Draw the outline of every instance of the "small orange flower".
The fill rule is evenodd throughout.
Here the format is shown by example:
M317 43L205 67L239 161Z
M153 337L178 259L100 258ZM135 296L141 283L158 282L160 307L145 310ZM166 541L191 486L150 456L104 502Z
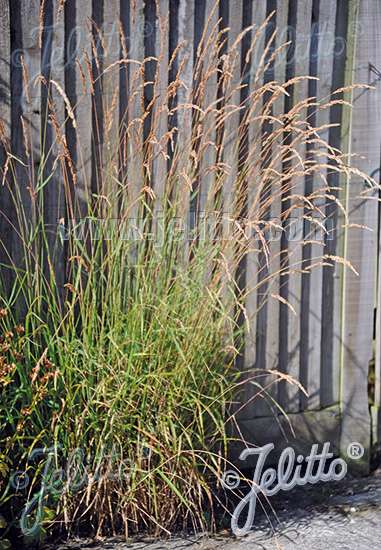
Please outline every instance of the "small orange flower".
M7 311L4 309L0 309L0 320L7 315Z
M24 327L20 325L21 326L18 326L14 327L14 330L19 334L24 333L25 331Z
M13 368L10 365L6 364L1 364L2 367L0 371L0 376L2 376L3 377L12 372Z
M12 338L14 335L12 331L8 331L5 333L5 337L8 338Z
M39 391L38 395L42 401L46 396L46 392L47 394L46 390L43 389Z
M32 370L32 374L31 372L30 376L33 380L37 374L39 370L39 367L35 366L37 367L33 367Z
M47 359L45 359L42 364L43 364L44 369L45 368L53 368L56 366Z
M67 288L73 292L73 293L78 294L79 294L79 292L72 284L68 283L67 283L63 285L65 286L63 287Z

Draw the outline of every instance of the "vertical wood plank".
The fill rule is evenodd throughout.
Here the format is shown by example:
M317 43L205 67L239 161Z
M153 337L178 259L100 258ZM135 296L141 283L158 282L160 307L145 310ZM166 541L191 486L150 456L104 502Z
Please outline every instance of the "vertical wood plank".
M365 456L351 464L352 471L366 471L369 465L370 423L367 388L369 365L373 355L374 292L375 284L377 245L378 213L377 201L363 199L364 185L362 181L352 181L347 186L347 209L352 223L357 223L369 227L370 231L347 229L346 244L346 257L359 272L359 276L348 270L344 270L344 307L341 396L342 416L341 453L346 453L347 446L354 441L361 443L365 449ZM357 91L353 94L355 107L353 115L350 146L352 151L367 157L371 163L355 157L351 160L352 165L368 173L379 166L380 154L381 129L379 124L374 124L375 117L380 117L381 91L377 85L375 90L370 90L362 95ZM381 66L380 45L381 35L378 23L381 13L381 5L373 0L366 2L351 2L349 8L349 22L358 20L363 24L364 32L357 40L356 47L351 52L347 52L349 67L367 67L371 55L374 65ZM372 78L366 68L352 73L356 82L363 82ZM367 195L375 194L372 190Z
M169 45L169 54L168 59L172 59L172 65L168 74L168 85L178 77L182 84L177 89L176 95L169 100L169 109L179 109L170 116L166 123L169 131L173 131L173 146L170 140L165 147L170 158L167 164L168 175L172 169L175 175L180 177L176 180L168 181L170 185L167 192L167 196L173 205L176 205L176 211L185 230L181 242L181 254L184 259L188 258L189 252L190 222L190 207L191 193L189 184L184 177L191 177L192 171L192 159L190 155L192 147L192 109L187 107L192 103L193 75L194 63L195 23L196 11L194 2L190 3L183 0L172 0L169 2L170 16L168 41ZM179 44L182 44L174 59L171 58ZM175 223L174 219L171 223Z
M0 116L4 129L6 140L10 140L11 136L11 41L10 32L11 28L10 19L10 10L8 2L2 9L0 15L0 51L2 52L0 58ZM11 241L12 228L4 215L9 216L11 208L11 199L6 181L0 185L0 218L0 264L9 265L9 260L6 249ZM7 158L7 154L4 146L0 140L0 164L1 170L0 175L2 182ZM10 272L1 267L1 274L5 287L6 292L10 292ZM11 182L8 176L7 181Z
M342 343L340 334L342 330L344 269L342 265L336 264L333 269L329 267L323 267L322 319L320 376L321 378L320 403L322 407L330 406L339 400L337 363L342 354ZM335 35L333 44L346 42L346 52L334 55L331 86L332 92L352 82L354 62L354 45L350 34L346 34L348 26L351 20L349 16L355 8L353 2L349 3L337 0L337 7L335 19ZM345 233L340 227L344 220L339 208L332 200L326 206L325 213L333 227L332 232L325 236L325 254L343 256L345 255L344 245ZM351 117L351 113L347 111L343 117L343 109L341 105L336 105L330 108L330 124L334 125L329 131L329 144L347 151L351 149L348 140ZM338 184L343 183L343 178L338 179L334 171L330 169L327 178L329 185L333 187L342 187ZM344 190L332 190L332 195L345 202L345 180L344 182ZM335 99L342 97L335 95ZM347 66L350 70L346 71Z
M11 51L11 41L10 32L11 28L10 21L10 12L9 5L7 4L2 7L0 15L0 24L1 28L0 35L0 49L1 47L0 66L0 116L4 126L6 139L10 139L11 133L11 91L10 80L12 63L16 61L15 57Z
M279 275L280 265L281 237L280 232L272 224L281 224L282 205L281 200L282 196L280 178L274 177L271 183L271 192L272 198L266 213L270 222L268 231L269 239L269 250L270 260L267 274L269 278L267 302L265 306L266 310L266 331L264 369L269 370L279 369L279 327L280 303L278 299L271 297L271 294L279 296L281 279ZM258 399L256 410L256 415L270 416L278 412L272 400L277 400L278 384L273 384L276 379L272 374L262 376L259 380L262 386L266 389L263 395L263 399ZM270 34L277 28L277 33L272 47L272 51L282 46L287 40L288 10L290 2L278 2L276 6L276 13L270 25ZM286 67L287 61L285 48L279 53L268 71L268 79L274 81L280 85L284 84L286 77ZM279 152L278 146L283 142L283 134L280 122L273 122L270 127L269 132L278 132L278 136L272 148L271 161L274 169L281 173L282 169L282 156ZM276 119L282 115L284 110L284 97L282 93L273 105L271 114Z
M245 348L245 371L244 375L247 380L243 397L244 406L238 418L251 419L257 414L260 398L254 396L261 390L256 384L264 382L262 376L258 378L257 369L261 369L263 374L264 364L264 352L258 343L263 341L265 329L258 320L257 311L262 299L257 287L259 281L258 272L258 251L260 247L256 231L250 230L250 251L246 257L246 283L250 294L245 304L250 323L250 333L246 335ZM248 181L248 198L247 219L252 223L258 220L258 204L257 197L260 184L260 166L255 161L260 154L261 147L260 130L260 123L258 119L249 121L249 141L248 145L249 153L248 164L249 168ZM260 33L255 47L250 57L249 88L250 93L263 82L263 77L258 84L253 82L263 50L262 50L265 30L263 29ZM266 18L266 3L260 0L252 0L252 11L250 24L255 25L251 37L253 42Z
M192 162L190 155L192 146L189 138L192 134L192 109L185 107L192 102L193 77L195 48L196 11L194 2L190 3L185 0L179 0L178 11L178 25L177 30L178 44L186 41L182 46L178 54L178 60L176 64L176 74L183 62L184 62L183 68L179 78L185 85L178 88L177 95L177 105L182 106L178 111L174 123L179 128L176 134L175 149L173 153L174 161L178 167L176 172L190 175L191 171L190 167ZM188 187L183 180L180 185L177 195L177 199L184 205L183 210L178 212L186 219L187 231L190 231L190 216L189 212L191 193ZM184 255L188 254L188 243L186 239L184 243Z
M155 94L158 98L155 105L154 122L153 130L157 143L154 147L153 172L155 193L156 197L155 202L155 211L156 215L164 211L166 202L167 162L167 143L166 138L162 139L167 134L168 128L168 119L167 112L160 108L168 103L166 99L168 84L169 44L169 0L160 0L159 5L161 16L161 24L157 14L157 27L155 49L158 60L157 75L158 79Z
M134 63L130 65L129 72L128 124L130 128L127 138L127 164L128 168L127 177L128 186L122 203L121 212L121 216L126 216L130 218L132 227L135 227L138 222L138 203L133 207L130 206L138 196L144 181L143 154L143 135L142 112L143 90L140 88L143 82L141 71L141 65L145 58L144 37L144 33L141 29L145 29L144 10L144 4L143 0L137 0L136 5L134 10L130 8L130 27L131 49L130 58L139 64ZM131 248L131 263L134 264L135 260L135 250L136 246L132 243ZM137 154L133 154L134 149L140 152ZM147 26L147 32L151 32L150 27Z
M68 146L75 165L77 178L76 189L72 191L74 202L74 213L76 221L87 214L87 203L91 203L92 150L91 145L92 141L91 112L92 100L90 78L86 61L85 51L89 58L92 58L90 35L87 29L85 20L92 16L92 0L84 0L80 3L66 3L65 10L66 55L65 72L65 85L67 94L73 107L77 124L75 131L69 123L66 130ZM80 72L76 59L80 63L84 77L84 83L82 83Z
M286 327L280 329L287 331L287 364L282 366L282 370L284 370L296 380L300 380L300 370L301 316L302 282L301 273L295 273L284 277L286 298L288 302L295 311L296 315L287 307L282 304L283 315L282 319L286 319ZM295 37L295 76L304 76L309 74L310 38L312 0L304 2L299 2L297 6ZM302 258L302 249L301 242L303 235L294 223L293 219L300 219L303 215L302 209L295 207L296 202L294 198L289 202L292 209L289 225L289 231L285 233L284 241L287 251L289 271L300 269ZM296 384L279 385L279 399L282 406L288 412L296 412L299 408L299 402L300 390ZM297 174L298 170L303 170L299 160L294 165L296 174L291 176L292 185L289 194L304 195L304 180ZM294 87L294 106L308 97L308 82L304 80ZM304 163L305 155L305 144L301 145L296 144L295 148L301 156ZM307 108L302 108L301 117L307 117ZM308 34L304 30L308 28Z
M19 231L24 227L24 222L18 220L25 212L25 218L33 228L36 223L31 202L31 197L27 187L34 188L41 159L40 138L40 119L41 113L40 109L41 87L40 83L33 89L34 83L40 72L39 26L40 20L40 3L36 0L30 0L26 2L15 1L10 4L11 42L12 51L18 50L23 56L29 83L28 90L30 99L28 103L22 66L19 62L12 67L11 78L11 93L12 97L11 110L11 152L26 165L26 169L18 162L14 163L15 178L16 182L12 185L14 194L18 195L17 200L22 207L23 213L20 208L16 210L12 205L10 218L15 226ZM13 230L10 246L12 250L12 260L17 269L24 268L22 239ZM29 147L29 158L26 154L25 140L21 123L21 116L27 128ZM22 298L20 304L21 315L27 313ZM11 285L15 278L15 272L11 272ZM25 238L29 240L29 236L24 233ZM21 182L27 182L24 186Z
M186 58L183 67L180 78L186 87L180 86L177 93L178 101L178 105L185 105L190 102L191 93L193 82L193 71L194 67L193 63L195 44L194 26L195 14L195 7L193 3L190 3L185 0L179 0L178 17L178 44L186 41L181 48L178 57L177 67L179 68L185 57ZM179 134L177 138L177 151L179 155L179 167L186 169L187 163L190 151L189 139L186 138L191 136L191 113L190 109L183 108L178 111L177 119L179 130Z
M256 329L257 333L256 338L255 375L257 379L253 383L258 384L253 389L254 393L259 393L261 399L255 396L254 410L260 412L266 410L265 397L262 393L262 388L266 383L266 346L269 338L268 329L268 295L269 285L267 280L269 271L263 244L259 238L258 242L257 271L256 280L257 286L256 299L257 297ZM269 195L272 191L270 179L266 171L270 163L271 148L265 153L263 144L266 138L271 132L272 125L267 121L263 121L262 117L265 103L270 99L270 92L266 92L256 105L254 118L258 119L258 126L254 124L256 132L255 138L257 142L255 146L258 157L253 162L258 162L257 169L255 196L252 201L255 206L255 219L260 225L261 231L265 229L263 224L269 221L270 215L268 204ZM273 12L272 18L266 24L260 32L254 56L254 77L253 88L259 88L272 80L271 67L264 71L265 66L271 54L271 48L270 41L276 26L276 13L273 13L276 6L276 2L269 0L263 5L264 11L260 26ZM271 334L277 333L275 329Z
M233 50L233 46L242 29L242 1L239 0L235 3L234 10L229 9L228 20L224 25L229 27L227 47L228 62L231 68L235 64L230 85L226 91L225 96L232 95L227 105L232 114L229 114L224 127L223 150L223 156L222 161L228 165L226 168L229 172L229 176L224 187L223 194L224 213L231 219L235 214L234 209L234 204L236 196L234 191L237 181L239 158L238 150L239 146L238 141L238 131L240 120L240 112L233 108L240 105L240 91L232 93L237 87L240 81L241 73L241 44L237 45Z
M86 23L91 27L90 19L93 15L92 10L92 0L85 0L81 2L66 2L63 12L65 28L65 90L73 110L76 122L76 129L69 117L65 127L67 145L73 162L76 179L75 185L70 169L67 173L69 181L66 191L66 198L67 204L66 213L69 228L80 226L78 231L74 236L81 240L91 238L87 233L88 227L84 220L88 214L93 201L92 194L92 177L93 173L92 164L93 156L92 145L93 141L92 130L92 86L89 68L92 64L93 53L91 47L91 38ZM75 240L70 237L65 243L65 257L69 258L77 253ZM72 282L76 272L75 262L67 262L66 271L67 280ZM84 228L86 232L81 235Z
M117 197L118 185L114 178L115 178L119 161L119 115L120 93L120 77L121 65L117 65L109 70L107 69L120 59L120 51L119 26L116 14L120 12L120 0L107 0L103 6L103 22L102 29L106 47L106 52L103 52L104 63L103 70L107 71L102 79L104 117L104 128L103 132L104 136L102 149L103 161L103 170L105 174L105 187L104 192L112 206L109 215L117 217L118 213L118 202Z
M50 118L51 112L46 96L48 91L42 86L41 109L41 121L43 141L41 145L44 155L44 164L41 177L44 181L50 176L49 184L43 187L43 216L50 257L43 268L48 281L51 275L50 271L54 270L57 302L63 305L66 264L64 247L59 237L59 220L65 217L65 187L59 163L56 170L52 174L55 161L60 152L60 148L53 123ZM65 90L65 10L61 12L59 22L57 17L59 6L59 0L55 0L44 7L44 30L42 34L41 72L49 86L50 94L55 115L60 128L61 134L65 134L65 125L66 113L64 100L56 85ZM73 122L70 118L66 124L66 128L70 127L69 132L74 129Z
M203 117L202 128L202 137L200 146L203 150L200 172L200 181L199 194L196 199L196 204L192 205L192 209L199 212L203 217L208 210L214 210L209 206L212 195L213 183L215 179L215 170L209 170L215 165L216 157L215 147L211 145L216 143L217 138L215 126L215 116L214 109L210 106L217 98L217 72L215 71L208 76L205 75L206 80L203 105L202 106L208 113ZM205 0L204 30L208 24L208 26L202 48L204 50L219 18L219 6L214 10L216 4L216 0ZM207 67L213 68L218 61L212 59L213 55L209 46L203 65L205 73L207 73ZM219 31L218 28L214 32L215 38ZM198 60L196 55L195 64L197 64ZM207 142L211 142L210 146Z
M270 294L280 295L282 279L279 275L281 267L281 233L274 228L270 231L275 237L269 246L271 259L269 269L270 278L267 326L266 351L266 369L279 369L279 356L280 332L282 328L279 323L281 304L277 298L272 298ZM279 49L287 40L288 15L290 3L285 1L277 3L276 20L276 26L278 30L274 46ZM282 195L281 185L276 177L272 184L272 194L274 202L271 204L270 215L272 223L281 224L282 205L281 201ZM283 84L286 80L287 58L287 47L279 53L279 59L275 59L273 77L276 82ZM280 174L282 170L282 158L277 149L277 143L281 144L283 140L283 132L281 132L273 148L274 167ZM284 113L284 99L282 93L273 106L273 115L276 119ZM269 395L276 400L278 396L278 385L272 384L268 390ZM271 375L265 380L269 383L274 382L275 376ZM278 412L272 403L270 413ZM279 129L280 124L273 123L273 129Z
M380 338L381 332L381 235L380 212L379 208L378 223L378 265L376 315L375 332L375 349L374 366L373 381L372 378L372 373L370 372L369 382L374 384L373 390L374 392L374 396L373 403L371 407L372 435L372 444L379 448L381 440L381 336ZM380 183L381 178L377 179Z
M321 354L321 309L323 281L323 266L315 266L310 273L302 275L303 293L303 299L301 317L302 335L301 346L301 382L310 396L300 395L301 409L313 410L320 407L320 389L321 381L320 376ZM335 33L336 2L329 0L322 0L313 3L313 19L312 28L314 41L311 46L311 75L319 77L319 81L309 81L310 95L316 96L317 101L330 99L333 62L333 52L330 47ZM304 247L305 256L312 259L311 263L319 262L324 252L324 235L320 229L315 234L307 219L305 225L306 229L311 231L310 239L320 244L312 243ZM317 127L329 125L329 109L317 110L312 106L310 116L310 123ZM306 195L325 187L324 182L316 173L310 176L306 182ZM327 164L327 158L321 155L325 152L320 144L318 157L313 153L309 153L319 164ZM333 366L337 375L330 380L325 380L324 384L335 384L338 392L338 386L339 360ZM315 199L312 203L324 213L325 208L323 199ZM328 129L319 133L323 139L328 139ZM313 211L306 214L312 217L319 216Z

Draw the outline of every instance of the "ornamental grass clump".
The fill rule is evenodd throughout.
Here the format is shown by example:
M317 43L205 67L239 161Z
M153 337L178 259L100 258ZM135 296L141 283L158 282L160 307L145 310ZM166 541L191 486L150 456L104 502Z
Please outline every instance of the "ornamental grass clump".
M44 514L39 516L38 497L23 517L24 535L41 537L45 531L76 533L81 525L94 535L124 531L127 535L143 530L159 534L190 528L197 530L214 527L216 499L220 494L219 478L225 469L230 439L229 425L236 420L231 408L242 386L238 361L252 320L245 305L253 292L264 294L258 310L268 298L269 279L340 260L322 254L295 266L291 257L272 271L271 230L282 231L288 218L323 213L315 204L339 202L326 179L328 170L350 177L353 170L339 151L332 149L306 115L342 101L334 95L324 102L304 98L284 113L284 98L308 76L283 83L262 78L280 50L271 50L271 40L259 66L247 80L253 48L262 30L248 29L226 48L226 31L208 21L198 49L191 85L185 83L183 43L175 49L169 63L163 55L169 28L157 5L162 47L157 58L128 59L121 22L121 60L109 60L101 30L89 19L92 49L77 61L77 79L83 83L83 95L69 98L50 72L29 83L25 64L26 117L22 119L25 148L23 159L14 156L2 128L0 132L7 157L3 170L3 185L8 187L15 215L13 224L23 253L21 265L14 263L9 248L9 265L1 267L8 281L0 304L14 319L16 345L15 368L3 376L14 381L2 389L0 441L2 453L12 457L12 469L26 469L30 485L21 492L7 484L3 516L16 528L27 504L37 494L43 495ZM45 194L53 181L61 181L60 220L53 231L46 224ZM34 143L28 89L40 90L44 125L39 144ZM92 172L87 171L83 132L76 117L81 108L92 121ZM44 480L42 474L49 458L44 454L31 461L35 449L46 447L54 457ZM307 174L320 183L308 197L300 191ZM265 275L250 280L245 271L248 261L255 262ZM245 35L251 38L241 70L237 68ZM288 383L283 374L274 372L272 383ZM38 171L33 163L32 151L41 151ZM129 93L120 95L120 74ZM276 220L268 214L279 206ZM31 208L25 209L25 188ZM309 160L303 155L309 143ZM1 345L9 345L6 334Z

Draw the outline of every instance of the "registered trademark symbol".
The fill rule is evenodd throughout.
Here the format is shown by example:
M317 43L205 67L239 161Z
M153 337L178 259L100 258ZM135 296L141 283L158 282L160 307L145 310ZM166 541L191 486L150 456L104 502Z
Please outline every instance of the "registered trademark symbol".
M138 26L138 30L139 34L143 37L147 37L151 35L153 31L153 26L151 22L147 21L142 21Z
M363 445L357 442L353 442L348 445L347 450L348 457L355 460L362 458L365 452Z
M360 21L354 21L349 24L348 29L349 34L354 37L358 37L362 35L364 32L364 24Z

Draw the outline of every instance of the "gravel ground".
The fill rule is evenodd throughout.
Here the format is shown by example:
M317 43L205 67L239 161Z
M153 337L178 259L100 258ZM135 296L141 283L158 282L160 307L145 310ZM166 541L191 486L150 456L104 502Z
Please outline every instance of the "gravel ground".
M381 547L381 468L368 478L351 480L345 479L341 482L321 483L315 486L308 485L271 497L271 502L279 521L270 513L273 531L266 516L258 509L252 531L244 538L237 538L226 531L220 533L212 537L204 536L183 538L179 537L159 541L145 537L133 539L127 542L121 539L113 538L98 540L82 539L72 540L60 545L46 545L44 549L57 550L199 550L276 550L280 548L284 550L376 550Z

